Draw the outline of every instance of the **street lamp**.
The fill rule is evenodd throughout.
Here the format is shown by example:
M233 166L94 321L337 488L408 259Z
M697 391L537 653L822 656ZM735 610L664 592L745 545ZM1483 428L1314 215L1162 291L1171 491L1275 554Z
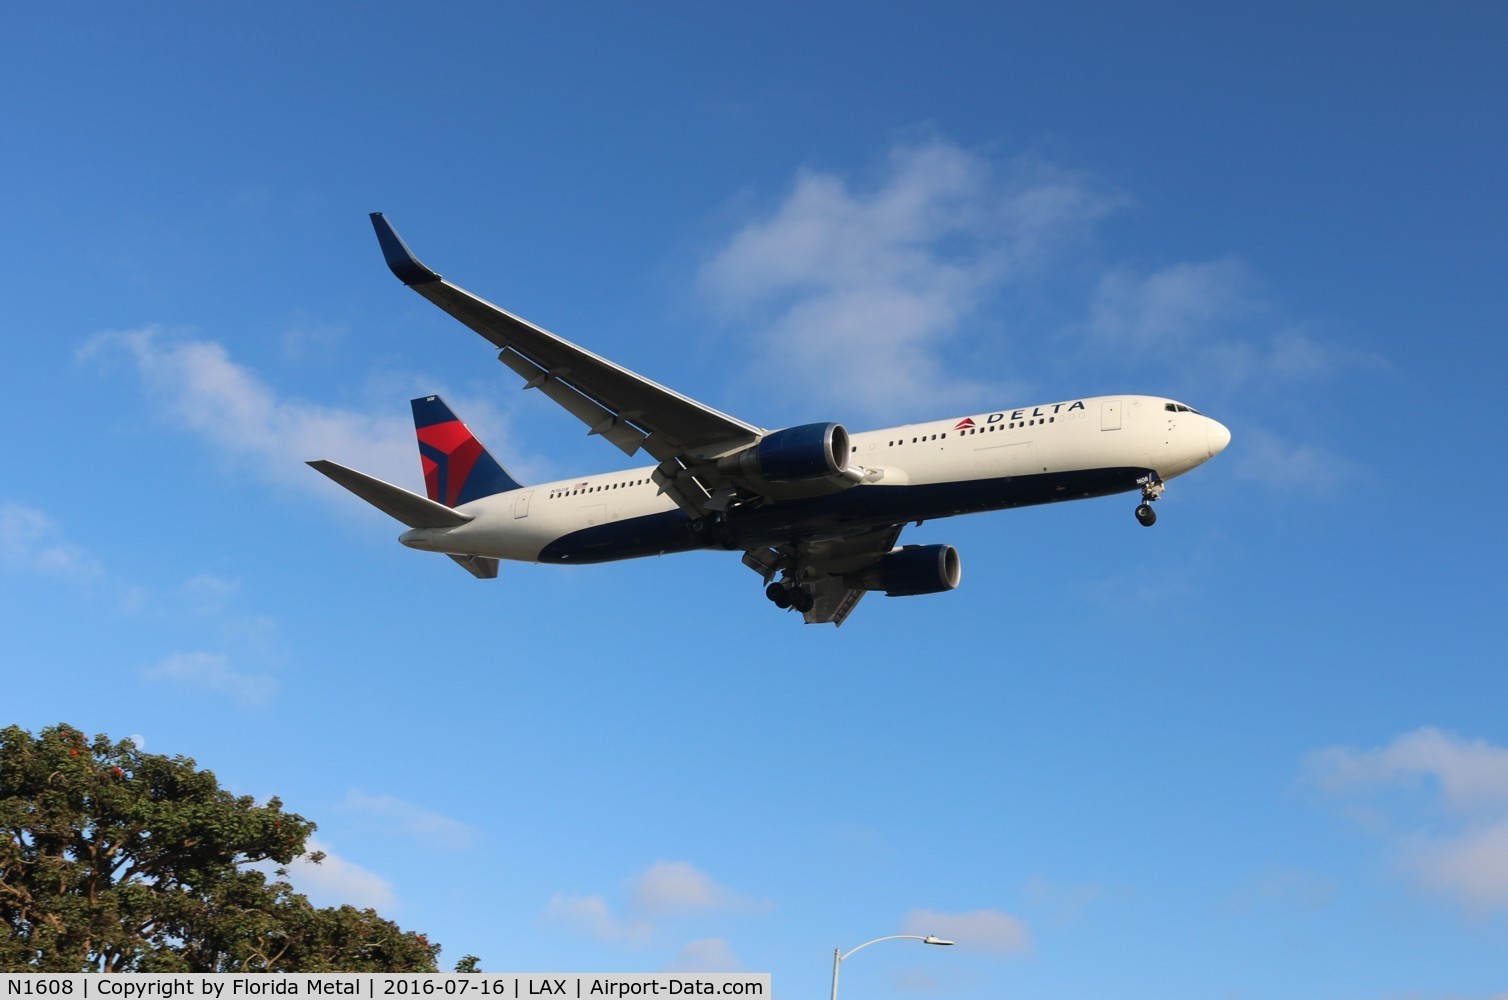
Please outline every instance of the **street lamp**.
M885 936L868 941L844 953L839 949L835 949L834 956L832 990L831 996L832 1000L837 1000L839 975L841 962L858 951L872 944L882 941L898 939L910 939L922 941L925 945L950 946L956 942L929 935L915 935L901 934Z

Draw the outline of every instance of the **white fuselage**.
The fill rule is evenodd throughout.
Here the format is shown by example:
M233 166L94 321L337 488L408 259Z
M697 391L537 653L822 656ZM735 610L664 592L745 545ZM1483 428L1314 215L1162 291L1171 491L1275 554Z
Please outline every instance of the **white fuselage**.
M719 547L734 548L830 534L864 524L895 523L1136 490L1142 476L1167 481L1192 469L1219 453L1231 439L1225 426L1170 399L1127 395L1079 399L851 434L851 465L864 473L862 482L838 493L768 503L749 516L729 515L731 533ZM529 562L599 562L710 546L704 537L687 529L694 522L652 481L653 465L531 486L483 498L456 508L474 519L454 528L409 530L399 540L413 548Z

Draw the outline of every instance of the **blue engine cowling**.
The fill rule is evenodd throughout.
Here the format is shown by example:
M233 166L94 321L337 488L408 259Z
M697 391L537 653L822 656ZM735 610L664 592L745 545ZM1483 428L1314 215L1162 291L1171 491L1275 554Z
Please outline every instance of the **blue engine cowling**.
M719 460L719 469L729 474L739 474L774 482L788 482L833 477L841 474L848 467L851 447L848 433L842 425L834 423L815 423L780 430L768 434L755 445L739 453Z
M844 577L845 584L856 589L884 591L887 596L910 596L943 592L956 588L961 578L961 562L957 551L951 544L905 546L891 550L866 571Z

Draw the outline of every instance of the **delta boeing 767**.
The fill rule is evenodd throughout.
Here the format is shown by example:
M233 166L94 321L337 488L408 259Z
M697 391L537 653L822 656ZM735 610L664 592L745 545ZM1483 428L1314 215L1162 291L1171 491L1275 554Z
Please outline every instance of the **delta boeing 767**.
M807 622L841 625L867 591L906 596L951 591L960 581L959 553L947 544L897 546L904 525L961 514L1134 492L1140 494L1136 520L1150 527L1165 483L1221 453L1231 438L1226 426L1175 400L1145 395L1096 396L954 417L852 434L839 423L815 423L771 431L739 420L646 379L468 293L421 264L380 212L370 216L388 266L403 283L497 346L503 364L629 456L645 451L653 465L528 486L513 479L437 395L412 401L427 497L322 459L309 465L409 527L398 540L407 547L446 554L478 578L495 578L500 560L579 565L702 549L741 551L743 563L760 575L770 602L800 612Z

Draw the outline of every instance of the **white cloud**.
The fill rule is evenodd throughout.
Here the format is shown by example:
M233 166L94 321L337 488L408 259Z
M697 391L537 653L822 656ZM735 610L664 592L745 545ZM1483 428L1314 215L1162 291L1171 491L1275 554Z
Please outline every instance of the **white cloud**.
M630 905L634 911L653 917L674 916L698 910L727 911L763 908L768 905L749 900L730 889L715 882L711 877L688 862L660 860L656 862L634 881Z
M296 859L288 866L289 882L319 906L335 906L347 904L360 908L372 908L386 913L395 908L396 900L392 885L389 881L353 862L346 860L332 851L329 845L312 836L305 842L308 854L323 851L325 856L319 864L314 863L305 856Z
M348 341L350 331L345 325L322 323L302 314L294 317L281 334L282 355L287 359L299 361L311 358L327 358L336 356L337 351Z
M743 970L743 965L733 952L727 941L721 938L707 938L689 942L680 949L674 958L663 967L661 971L670 972L735 972Z
M1272 492L1281 495L1305 494L1330 496L1352 485L1366 475L1365 466L1317 445L1290 442L1267 430L1254 426L1244 426L1239 429L1239 447L1236 451L1233 473L1239 478L1264 485Z
M1432 783L1446 804L1456 810L1483 807L1508 809L1508 748L1494 746L1481 739L1468 740L1434 727L1423 727L1400 736L1387 746L1367 751L1345 746L1317 751L1309 757L1309 769L1321 786L1331 791L1346 791L1399 783L1411 784Z
M750 899L720 884L688 862L660 860L629 882L629 900L621 915L616 913L603 896L554 894L542 918L604 941L641 944L655 936L662 921L695 914L750 912L768 909L771 903Z
M960 947L997 954L1021 954L1030 952L1032 945L1031 936L1024 922L1018 918L994 909L981 909L960 913L949 913L925 909L912 909L903 922L903 933L935 936L954 941Z
M65 540L57 523L45 513L34 508L12 503L0 504L0 562L8 568L50 577L74 583L90 583L101 579L105 573L99 561L84 549Z
M410 423L400 411L380 418L350 410L282 398L253 372L231 360L224 346L213 341L189 339L152 326L136 330L105 332L92 337L78 353L81 358L108 361L123 358L129 360L171 418L267 480L309 489L318 484L321 478L303 465L304 460L328 457L393 482L416 478L417 466Z
M1255 282L1245 266L1232 259L1199 263L1178 263L1143 276L1126 267L1114 269L1102 278L1091 308L1091 332L1097 340L1111 342L1141 352L1165 354L1179 352L1212 338L1231 323L1248 317L1256 308Z
M1085 346L1101 359L1122 359L1129 364L1149 360L1228 391L1255 381L1285 383L1324 377L1343 369L1383 367L1381 358L1339 350L1320 342L1303 326L1285 318L1268 298L1254 272L1235 258L1198 262L1180 262L1146 272L1127 266L1114 267L1102 276L1091 301Z
M216 612L223 611L230 599L234 597L240 588L239 581L208 574L198 574L183 582L181 589L184 601L190 605L205 612Z
M1388 799L1373 807L1377 827L1401 864L1422 887L1442 894L1474 910L1508 909L1508 750L1479 739L1469 740L1430 726L1398 736L1388 746L1365 750L1352 747L1327 748L1309 755L1306 768L1313 782L1335 796L1377 798L1384 790L1401 788L1414 793L1412 802Z
M1268 363L1274 374L1291 379L1310 378L1328 374L1341 365L1362 361L1375 366L1381 364L1380 359L1354 359L1341 356L1333 349L1317 341L1302 329L1292 328L1279 331L1272 338Z
M1035 875L1028 880L1025 891L1027 901L1034 907L1043 909L1055 920L1069 922L1077 919L1090 907L1101 899L1102 891L1099 886L1090 884L1059 884L1039 875Z
M560 924L575 932L607 942L643 943L653 935L655 928L648 922L639 918L619 918L612 913L603 897L595 895L589 896L568 895L557 893L552 897L543 915L544 921Z
M55 521L39 510L16 504L0 504L0 565L22 572L39 574L89 589L95 596L105 594L123 612L179 622L191 611L208 620L236 648L254 656L274 643L278 627L270 618L232 613L228 605L237 588L236 582L208 575L193 576L183 584L171 601L154 598L146 588L120 580L105 571L100 561L84 549L66 540ZM140 672L144 678L181 684L222 694L245 706L261 706L270 700L278 685L274 679L233 668L227 655L200 651L171 655Z
M1234 910L1244 912L1260 906L1274 906L1297 912L1315 912L1330 906L1336 899L1339 887L1335 879L1308 871L1291 869L1270 869L1236 887L1228 897L1228 903Z
M454 850L463 850L472 846L476 833L475 827L392 796L374 796L353 790L347 794L343 807L375 817L423 840L428 844Z
M877 184L857 190L845 178L812 170L800 173L787 197L768 215L745 226L703 264L699 285L726 313L764 311L766 330L758 339L767 346L762 363L774 386L784 386L794 399L809 394L873 411L893 408L897 400L918 407L947 401L953 408L982 396L983 384L943 370L937 349L1005 283L1027 274L1088 229L1117 202L1080 176L1027 156L1001 166L943 140L895 147Z
M932 994L941 994L944 990L944 985L933 975L928 972L915 968L909 968L898 971L893 982L897 990L907 993Z
M92 337L76 353L77 359L105 364L128 361L151 392L152 402L175 427L203 438L233 467L275 485L295 487L344 506L365 506L303 463L325 457L405 488L420 489L420 466L410 414L401 401L419 391L408 376L382 381L380 394L393 402L382 406L380 415L285 397L249 368L234 361L222 344L151 326L135 330L103 332ZM503 422L496 408L485 400L446 398L481 437L494 445L504 437L496 430ZM548 468L548 463L514 455L509 468L530 477Z
M1422 885L1456 899L1475 911L1508 909L1508 816L1497 822L1474 826L1460 835L1421 842L1408 853L1407 860Z
M244 706L253 707L266 704L277 690L277 682L273 678L241 672L231 666L229 658L223 654L192 652L172 655L143 671L143 676L149 679L177 683L226 695Z

